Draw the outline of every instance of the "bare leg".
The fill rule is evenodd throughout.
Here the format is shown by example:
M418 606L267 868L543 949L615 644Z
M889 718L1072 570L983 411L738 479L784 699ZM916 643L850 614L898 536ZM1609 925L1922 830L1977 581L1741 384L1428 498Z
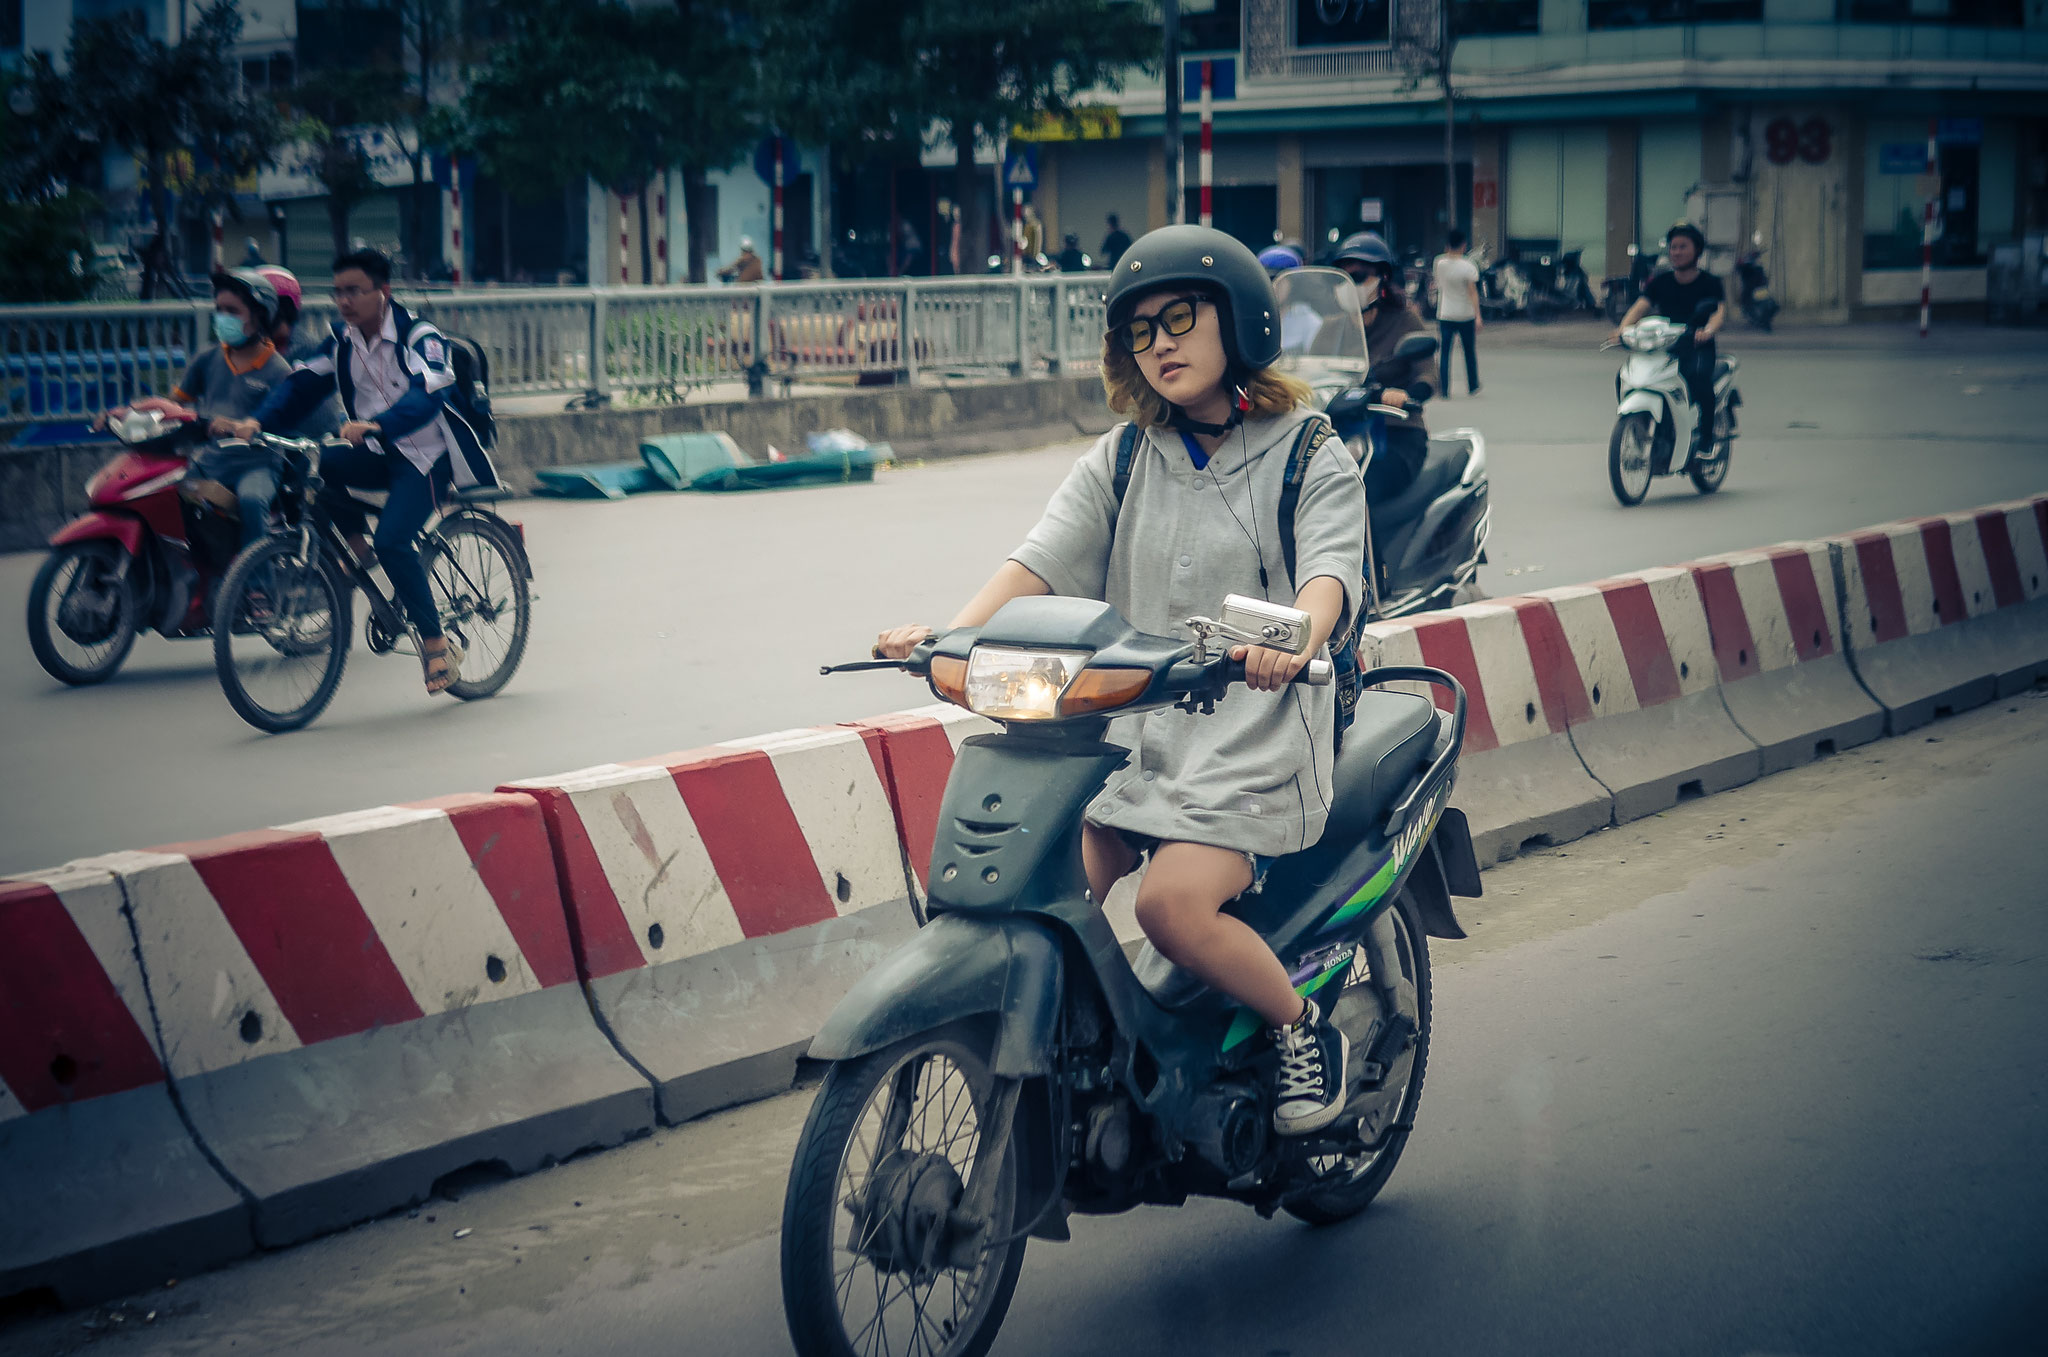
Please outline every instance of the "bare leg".
M1294 991L1284 967L1262 938L1242 920L1220 914L1221 907L1251 884L1251 866L1242 853L1216 847L1176 842L1164 844L1155 851L1138 893L1136 919L1153 945L1168 959L1260 1013L1269 1026L1285 1028L1304 1013L1304 1001Z
M1104 902L1112 887L1137 866L1140 855L1118 832L1092 823L1083 822L1083 859L1092 894L1098 906Z

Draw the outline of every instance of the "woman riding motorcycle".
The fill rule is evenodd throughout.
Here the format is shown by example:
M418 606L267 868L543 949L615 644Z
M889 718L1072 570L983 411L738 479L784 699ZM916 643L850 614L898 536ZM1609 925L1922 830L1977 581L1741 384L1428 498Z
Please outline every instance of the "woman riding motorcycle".
M1334 263L1358 284L1369 358L1382 379L1364 389L1363 403L1401 407L1414 406L1403 420L1388 420L1384 453L1375 457L1366 471L1365 485L1369 501L1383 502L1401 494L1417 477L1428 453L1428 436L1420 403L1435 391L1436 365L1434 357L1402 360L1391 369L1381 366L1407 335L1428 333L1427 325L1402 292L1403 270L1384 240L1373 232L1358 232L1344 241Z

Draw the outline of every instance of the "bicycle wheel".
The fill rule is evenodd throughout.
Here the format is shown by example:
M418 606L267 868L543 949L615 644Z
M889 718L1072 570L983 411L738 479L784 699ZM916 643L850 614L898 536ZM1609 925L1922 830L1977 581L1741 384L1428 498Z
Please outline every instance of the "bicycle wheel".
M421 555L445 632L466 651L459 675L447 690L458 699L475 700L492 696L507 684L522 660L530 625L530 600L521 547L507 530L491 519L466 513L445 521L428 537Z
M237 714L256 728L273 733L301 728L316 718L330 702L340 683L351 642L351 588L321 552L309 559L299 554L299 534L286 532L254 544L236 557L219 589L213 616L214 662L225 695Z

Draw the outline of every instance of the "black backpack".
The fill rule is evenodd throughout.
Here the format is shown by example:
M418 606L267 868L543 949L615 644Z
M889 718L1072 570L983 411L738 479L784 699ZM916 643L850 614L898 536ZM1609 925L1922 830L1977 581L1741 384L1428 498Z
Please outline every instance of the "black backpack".
M1291 589L1297 565L1296 514L1301 488L1309 466L1326 439L1337 436L1329 421L1319 413L1306 420L1297 434L1289 454L1277 511L1284 561ZM1351 628L1342 638L1332 637L1330 644L1337 701L1336 726L1339 745L1344 731L1352 724L1360 691L1358 641L1365 620L1362 615L1353 619ZM1127 491L1140 432L1135 422L1126 422L1120 430L1112 481L1113 492L1119 511ZM1369 580L1360 586L1361 615L1371 596Z
M450 368L456 379L449 393L448 403L451 410L468 424L486 453L494 451L496 433L488 386L488 358L481 346L469 337L442 331L448 346Z

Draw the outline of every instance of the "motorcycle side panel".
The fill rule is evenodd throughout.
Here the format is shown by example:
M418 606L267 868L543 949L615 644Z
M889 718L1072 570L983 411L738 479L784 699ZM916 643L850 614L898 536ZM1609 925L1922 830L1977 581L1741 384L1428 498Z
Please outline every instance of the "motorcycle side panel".
M1050 1073L1062 996L1063 969L1060 943L1049 925L1025 916L953 915L937 917L855 985L836 1007L809 1046L809 1058L836 1061L858 1058L907 1038L965 1018L995 1014L997 1027L993 1066L999 1077L1023 1077Z
M94 510L78 516L49 539L51 547L59 547L75 542L99 539L110 539L118 542L130 556L140 554L145 529L141 521L129 514Z

